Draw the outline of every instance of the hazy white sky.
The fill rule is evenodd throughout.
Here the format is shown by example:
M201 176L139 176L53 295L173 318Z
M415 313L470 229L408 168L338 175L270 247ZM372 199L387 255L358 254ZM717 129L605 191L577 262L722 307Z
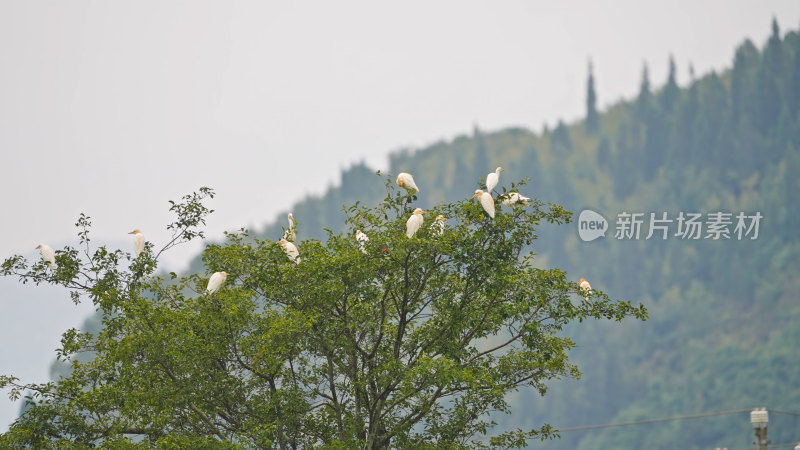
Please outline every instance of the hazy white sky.
M36 258L35 244L74 242L74 221L82 211L93 217L96 242L128 242L126 232L138 227L157 245L166 242L167 202L204 185L217 189L207 233L212 237L243 226L260 226L309 193L319 193L338 180L339 169L363 159L376 168L385 168L387 153L401 147L417 147L470 131L474 123L489 131L514 125L540 130L543 123L576 119L583 114L587 60L593 59L600 106L635 94L645 60L655 86L664 83L668 55L675 55L681 84L687 80L690 60L698 74L730 66L735 46L749 36L760 47L769 33L771 17L776 16L783 31L800 27L799 1L576 1L554 2L408 1L392 4L371 1L305 2L239 1L0 1L0 183L3 218L0 222L0 260L18 252ZM0 315L28 320L37 342L8 341L26 322L0 329L0 373L29 373L44 378L61 330L79 323L76 310L62 311L69 302L66 293L52 312L42 303L22 304L18 291L0 290ZM176 252L166 260L171 269L181 269L199 246ZM10 402L0 398L0 431L12 415Z

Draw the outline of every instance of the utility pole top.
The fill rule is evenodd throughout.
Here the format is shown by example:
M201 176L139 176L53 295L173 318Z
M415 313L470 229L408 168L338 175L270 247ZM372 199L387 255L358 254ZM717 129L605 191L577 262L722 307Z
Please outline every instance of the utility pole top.
M770 443L767 439L767 435L768 413L766 408L758 408L751 411L750 420L753 427L756 439L753 443L756 447L757 450L767 450Z
M752 411L750 415L751 424L757 429L762 428L766 428L768 423L768 411L764 408L757 408Z

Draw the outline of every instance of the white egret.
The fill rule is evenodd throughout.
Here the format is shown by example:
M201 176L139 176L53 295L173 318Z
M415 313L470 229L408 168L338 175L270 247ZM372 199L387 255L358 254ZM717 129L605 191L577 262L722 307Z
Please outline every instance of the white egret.
M289 227L285 232L283 237L288 241L292 242L296 242L296 230L295 232L296 227L292 213L288 213L288 219Z
M427 213L420 208L416 208L413 213L407 221L407 228L406 233L407 237L412 238L422 225L424 220L422 215Z
M486 178L486 182L487 192L492 192L499 182L499 175L501 171L506 171L501 167L497 167L495 172L487 174Z
M583 289L585 293L584 296L585 299L588 299L588 296L591 292L591 287L589 283L584 278L580 278L579 286Z
M430 226L433 231L433 234L437 236L442 236L445 226L444 222L449 219L442 215L438 215L435 219L434 223Z
M209 279L207 286L207 294L212 295L218 291L222 287L226 280L228 273L223 271L212 273Z
M369 240L368 236L360 230L356 230L355 233L355 237L359 245L359 247L362 253L367 254L366 245L366 244Z
M299 251L295 245L284 238L278 241L278 242L283 248L289 259L297 264L298 264L302 261L299 257Z
M530 198L524 196L516 192L511 192L504 195L503 196L502 204L506 206L514 208L514 207L527 206L529 205Z
M472 197L473 198L477 197L481 205L485 211L491 218L495 218L495 211L494 200L491 195L491 194L480 189L477 189Z
M56 270L56 265L54 255L54 251L50 246L43 243L41 243L34 248L40 250L41 259L49 265L52 270Z
M396 182L400 187L407 190L411 194L415 193L420 191L415 183L412 175L408 173L399 173Z
M135 257L138 257L143 250L145 245L145 240L143 235L141 231L137 228L127 234L134 234L134 249Z

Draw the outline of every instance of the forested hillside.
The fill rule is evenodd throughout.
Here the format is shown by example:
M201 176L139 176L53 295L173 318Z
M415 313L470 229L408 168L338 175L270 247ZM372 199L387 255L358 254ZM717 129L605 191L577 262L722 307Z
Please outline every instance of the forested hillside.
M521 391L514 401L522 408L512 417L499 417L504 427L535 427L547 422L557 428L758 407L800 412L800 279L800 242L794 237L800 227L800 177L800 34L795 30L782 35L775 22L764 45L746 41L736 49L730 70L694 77L683 87L678 87L674 62L664 80L652 82L645 67L638 96L598 112L594 101L603 90L588 76L586 120L535 133L519 128L485 132L476 127L472 135L390 155L389 172L412 172L421 190L419 198L422 207L472 195L481 178L498 166L504 167L500 187L530 177L520 193L558 203L577 214L587 207L605 216L611 226L605 237L591 242L580 241L575 224L556 228L542 224L534 250L541 266L563 268L576 280L581 276L613 297L644 302L652 319L643 323L589 323L571 330L577 346L572 356L584 374L581 380L556 381L545 397ZM562 440L531 444L536 448L683 448L742 447L750 445L752 432L746 414L674 422L563 433ZM344 225L343 205L358 201L373 205L386 195L375 169L359 164L343 171L340 184L319 197L308 197L291 208L298 225L298 239L322 238L325 228L337 231ZM672 222L668 239L647 238L650 212L676 219L680 213L732 213L731 238L691 240L675 236L678 223ZM800 419L772 414L769 432L772 443L800 442ZM646 213L640 239L616 239L614 233L618 213ZM738 212L763 215L757 239L737 238L733 232ZM259 236L279 240L286 222L285 213L259 231ZM207 273L198 257L190 271Z

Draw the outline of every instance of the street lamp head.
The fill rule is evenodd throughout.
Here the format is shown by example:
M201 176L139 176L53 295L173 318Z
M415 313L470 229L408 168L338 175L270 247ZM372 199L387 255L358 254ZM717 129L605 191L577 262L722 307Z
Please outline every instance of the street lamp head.
M758 408L751 411L750 418L751 423L755 429L759 429L766 428L768 423L768 411L764 408Z

